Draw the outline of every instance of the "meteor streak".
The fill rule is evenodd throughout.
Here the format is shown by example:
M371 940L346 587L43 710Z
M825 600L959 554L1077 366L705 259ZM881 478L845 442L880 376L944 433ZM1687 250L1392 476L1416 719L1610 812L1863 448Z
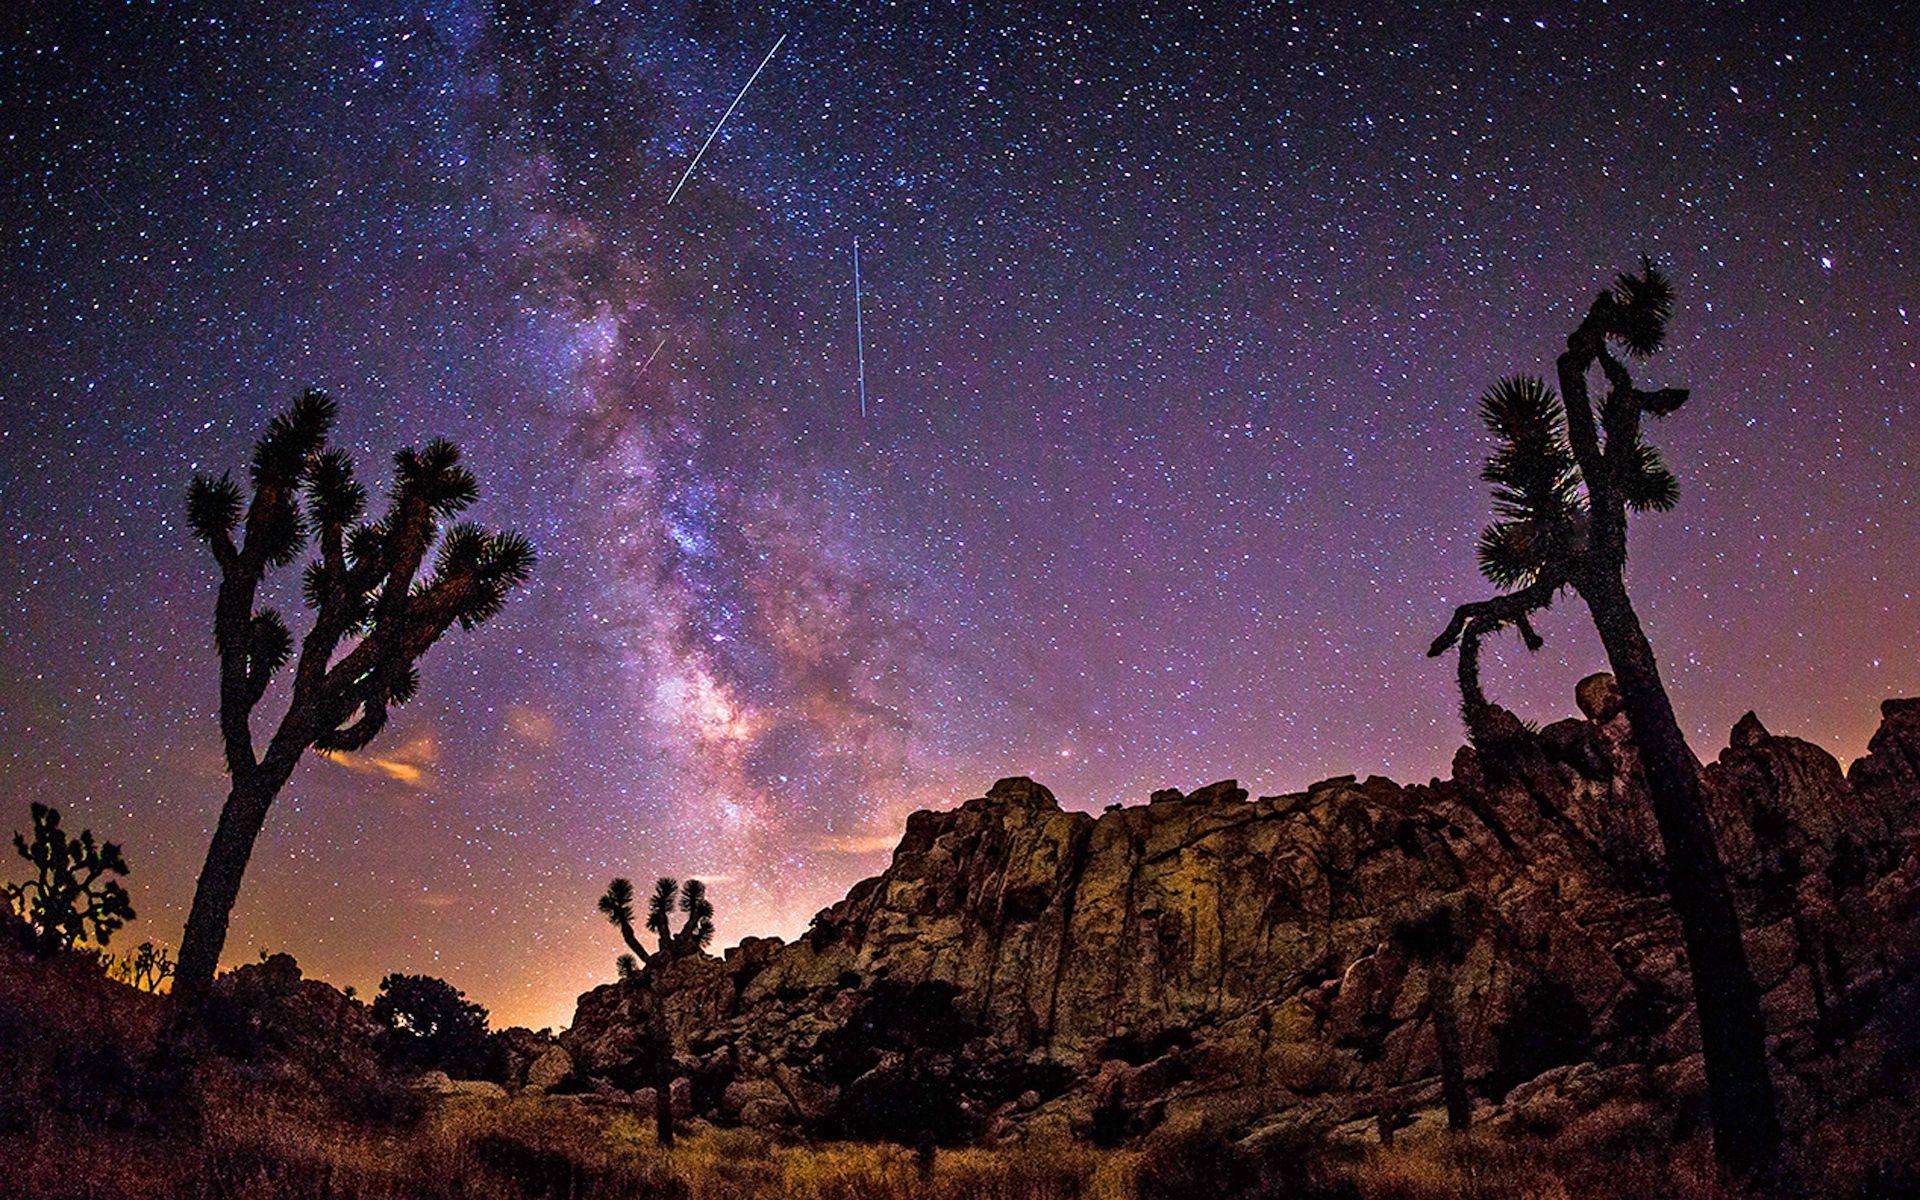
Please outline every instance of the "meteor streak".
M636 376L644 374L658 356L667 343L674 337L674 331L670 329L662 337L656 346L643 363Z
M700 149L695 155L666 201L666 205L671 205L734 110L764 68L781 47L787 35L783 32L773 46L728 107Z
M859 264L859 246L857 236L853 242L853 277L856 306L856 334L858 354L858 382L861 417L865 418L867 411L866 393L864 379L864 341L862 317L862 305Z

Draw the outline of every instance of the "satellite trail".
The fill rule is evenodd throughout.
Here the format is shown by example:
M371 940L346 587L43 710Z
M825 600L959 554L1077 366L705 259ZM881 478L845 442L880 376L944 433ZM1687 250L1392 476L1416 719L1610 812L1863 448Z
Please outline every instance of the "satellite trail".
M787 35L783 32L768 53L743 86L692 160L666 201L670 205L691 176L701 159L739 103L763 69L779 50Z
M867 411L866 395L864 379L864 344L859 259L859 244L856 236L853 242L853 270L856 307L856 334L858 353L858 384L861 416L865 418Z

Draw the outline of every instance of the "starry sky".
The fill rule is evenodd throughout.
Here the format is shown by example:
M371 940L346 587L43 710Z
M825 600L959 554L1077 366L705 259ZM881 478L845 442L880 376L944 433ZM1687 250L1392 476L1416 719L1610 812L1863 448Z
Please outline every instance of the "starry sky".
M979 795L996 776L1028 772L1084 809L1231 776L1269 794L1336 774L1442 775L1460 738L1449 665L1421 656L1452 603L1480 596L1471 541L1487 513L1473 400L1499 374L1543 371L1592 292L1647 251L1681 288L1672 347L1642 378L1691 386L1693 402L1655 432L1684 485L1680 509L1636 523L1631 580L1695 746L1711 756L1743 710L1850 757L1863 752L1882 696L1920 693L1920 19L1897 7L1628 5L749 5L450 1L424 5L19 4L0 20L0 804L11 829L39 799L127 845L139 937L174 942L225 786L214 721L213 565L184 529L181 492L191 471L236 468L266 418L309 384L342 401L341 439L382 486L391 449L444 434L462 444L482 481L481 520L526 531L543 555L533 583L494 623L447 639L423 662L424 691L363 754L306 760L271 815L236 912L229 961L284 948L312 973L368 991L390 969L442 974L511 1023L565 1024L577 992L611 977L617 940L592 907L610 875L698 874L712 881L722 937L795 932L854 881L881 869L909 811ZM1568 714L1573 681L1602 663L1576 604L1549 614L1539 655L1503 641L1487 666L1494 696L1536 720ZM743 82L785 36L671 205L667 198Z

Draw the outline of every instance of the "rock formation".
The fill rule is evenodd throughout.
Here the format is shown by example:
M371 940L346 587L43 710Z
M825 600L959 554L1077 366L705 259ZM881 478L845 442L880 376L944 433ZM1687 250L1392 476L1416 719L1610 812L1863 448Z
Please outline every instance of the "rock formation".
M1364 1131L1432 1116L1440 1097L1425 968L1393 948L1392 924L1439 901L1470 900L1485 914L1452 977L1462 1050L1482 1120L1574 1111L1600 1097L1641 1096L1683 1106L1698 1089L1698 1059L1677 928L1661 896L1662 870L1644 786L1609 678L1582 680L1579 717L1456 755L1451 778L1420 786L1342 776L1290 795L1251 798L1231 780L1094 815L1063 810L1043 785L1014 777L952 810L915 812L886 872L858 884L792 945L766 938L672 965L665 992L688 1113L725 1123L869 1134L902 1095L950 1094L962 1119L942 1136L1014 1137L1049 1128L1114 1141L1182 1120L1255 1128L1307 1124ZM1843 1048L1874 1026L1887 995L1908 977L1920 869L1912 838L1920 795L1920 700L1889 700L1868 754L1847 770L1813 744L1771 734L1749 713L1703 776L1716 828L1735 879L1790 1120L1845 1076ZM612 983L585 994L562 1042L580 1080L616 1090L641 1085L647 992Z

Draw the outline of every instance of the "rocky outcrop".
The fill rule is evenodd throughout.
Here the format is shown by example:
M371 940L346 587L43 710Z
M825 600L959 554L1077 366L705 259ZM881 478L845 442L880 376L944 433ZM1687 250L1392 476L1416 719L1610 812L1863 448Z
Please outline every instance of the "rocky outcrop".
M1290 795L1252 798L1232 780L1095 815L1065 810L1034 780L1006 779L955 809L914 813L886 872L857 885L792 945L766 939L673 965L662 989L689 1112L723 1122L849 1131L904 1096L942 1096L943 1131L1006 1137L1046 1128L1116 1140L1180 1119L1371 1127L1438 1104L1438 1064L1426 965L1395 946L1394 925L1443 903L1478 912L1450 969L1466 1067L1479 1104L1580 1105L1621 1079L1646 1093L1684 1093L1698 1068L1679 933L1661 897L1663 866L1644 788L1611 679L1583 679L1578 698L1585 716L1458 753L1451 779L1413 786L1343 776ZM1914 911L1912 830L1920 795L1920 701L1890 701L1870 752L1847 772L1818 746L1770 733L1750 714L1703 776L1712 818L1733 873L1790 1110L1822 1063L1904 973ZM562 1041L579 1075L625 1089L653 1079L649 990L615 983L588 992ZM876 1019L877 1010L926 1012L942 1033L921 1046Z

